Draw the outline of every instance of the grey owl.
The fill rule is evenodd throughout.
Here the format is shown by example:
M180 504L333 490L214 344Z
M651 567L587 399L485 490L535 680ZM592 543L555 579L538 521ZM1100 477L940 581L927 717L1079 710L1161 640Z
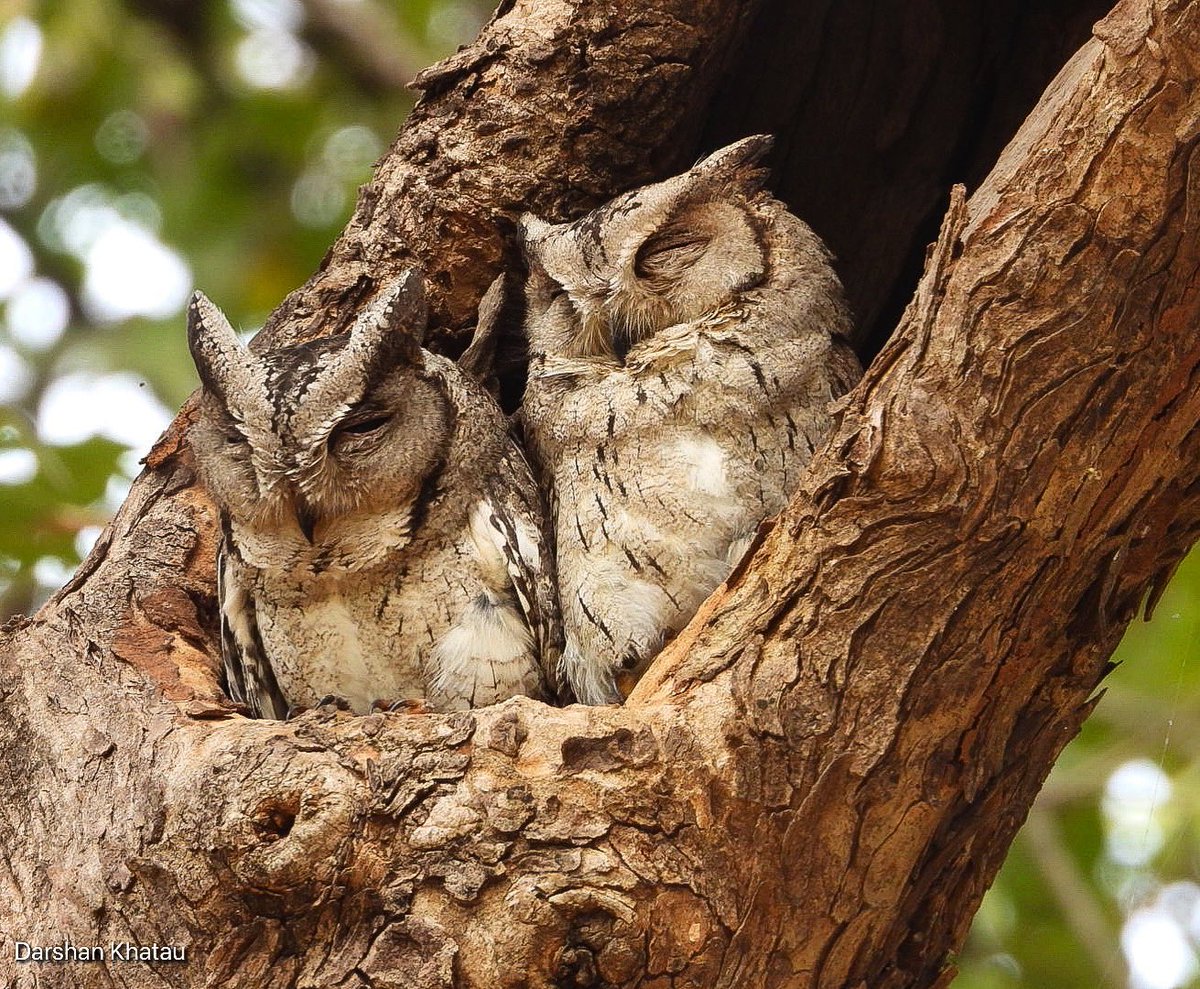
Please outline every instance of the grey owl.
M493 703L516 694L554 698L561 633L544 515L535 482L494 401L450 362L419 347L427 312L418 276L409 273L364 310L350 332L262 354L242 345L222 313L198 292L188 311L188 342L204 388L188 437L203 481L219 510L221 533L218 579L225 673L231 695L259 716L282 718L294 707L310 707L326 696L342 698L359 714L380 701L420 700L440 710Z
M830 403L856 382L862 371L847 342L852 322L828 251L812 230L761 189L766 174L755 166L772 142L760 135L723 148L680 176L629 192L571 223L552 225L530 216L523 219L530 370L521 415L529 451L552 504L565 643L563 668L580 702L617 702L665 640L681 629L745 551L762 520L783 509L812 453L831 428Z

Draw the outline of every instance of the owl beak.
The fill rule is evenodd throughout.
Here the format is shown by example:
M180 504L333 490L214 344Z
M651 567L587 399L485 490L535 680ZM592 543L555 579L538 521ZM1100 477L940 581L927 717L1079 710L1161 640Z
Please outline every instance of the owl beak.
M301 531L310 545L313 543L313 536L317 519L316 514L308 504L304 502L297 502L295 511L298 524Z

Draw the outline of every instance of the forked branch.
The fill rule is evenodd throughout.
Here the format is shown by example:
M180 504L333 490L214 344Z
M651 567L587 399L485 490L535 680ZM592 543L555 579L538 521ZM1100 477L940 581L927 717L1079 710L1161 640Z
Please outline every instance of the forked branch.
M32 938L189 944L190 966L122 976L134 984L473 986L917 987L944 984L946 964L1055 756L1081 723L1123 627L1200 531L1200 343L1200 3L1125 0L1059 76L987 180L969 199L957 192L904 323L844 406L841 425L794 501L748 561L658 661L625 707L552 709L525 699L455 717L308 715L288 724L223 717L210 662L212 528L183 451L166 442L86 569L35 621L10 630L6 645L0 812L18 844L5 852L0 927ZM323 270L276 315L270 340L305 335L328 312L349 313L357 285L416 253L433 272L447 328L461 325L505 251L490 221L521 204L566 211L571 189L596 198L665 170L670 142L649 136L656 126L687 133L695 112L666 106L687 85L703 85L746 11L714 2L685 23L681 6L621 4L621 31L612 34L599 5L509 5L474 48L424 80L428 97L389 155ZM582 95L584 126L565 139L552 131L561 93ZM661 91L604 84L609 72ZM93 970L71 969L79 984L105 984ZM617 126L608 98L629 101ZM648 104L659 123L628 120Z

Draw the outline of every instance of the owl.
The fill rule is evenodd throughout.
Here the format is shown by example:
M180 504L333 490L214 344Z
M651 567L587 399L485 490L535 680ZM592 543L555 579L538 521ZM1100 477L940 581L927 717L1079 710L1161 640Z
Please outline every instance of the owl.
M495 402L451 362L419 347L427 312L418 275L409 272L362 311L350 332L264 353L243 346L219 309L197 292L188 311L188 343L203 386L189 439L199 473L220 514L218 589L225 674L230 695L260 717L281 718L332 696L362 714L380 702L418 701L438 711L484 705L518 694L552 700L557 694L561 631L545 515L532 474Z
M527 267L525 332L530 350L529 376L520 414L527 446L551 505L565 637L563 668L579 701L594 704L618 702L666 639L678 632L735 565L764 519L782 510L813 453L832 428L830 405L857 381L862 371L848 343L852 322L828 251L811 229L761 189L766 175L755 165L771 146L761 135L724 147L682 175L626 193L571 223L553 225L527 215L522 222Z

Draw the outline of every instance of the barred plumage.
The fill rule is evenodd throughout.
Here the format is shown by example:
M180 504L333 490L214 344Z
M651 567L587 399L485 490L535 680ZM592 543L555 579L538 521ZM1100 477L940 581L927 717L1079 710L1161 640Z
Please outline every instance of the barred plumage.
M525 331L530 345L530 374L521 414L532 459L552 505L565 636L564 669L579 700L589 703L616 702L669 636L677 633L744 552L762 519L782 509L813 452L831 427L830 403L855 382L861 371L847 341L851 322L828 252L812 231L760 188L765 175L755 165L771 143L759 136L722 149L681 176L625 194L570 224L551 225L530 216L524 222L527 267Z
M189 343L204 387L189 438L203 480L221 515L222 535L218 579L225 672L230 694L258 716L281 718L292 708L311 706L327 695L343 698L360 714L379 701L421 700L438 709L478 706L519 694L555 699L561 638L546 520L530 470L494 401L450 361L419 348L427 316L419 278L410 273L363 312L350 333L258 355L242 345L219 310L198 293L189 311Z

